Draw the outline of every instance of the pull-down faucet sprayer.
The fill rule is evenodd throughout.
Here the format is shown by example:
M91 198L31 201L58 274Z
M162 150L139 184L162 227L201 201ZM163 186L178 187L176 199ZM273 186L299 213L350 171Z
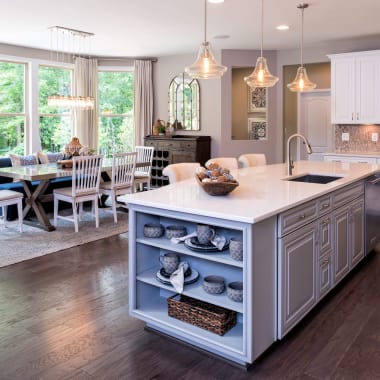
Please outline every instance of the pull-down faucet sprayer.
M297 137L302 139L304 144L305 144L306 151L309 155L310 154L312 153L312 149L308 141L303 135L299 134L293 134L288 138L287 145L287 173L289 176L292 175L292 169L294 168L294 164L292 158L291 160L290 148L290 144L292 140L292 139Z

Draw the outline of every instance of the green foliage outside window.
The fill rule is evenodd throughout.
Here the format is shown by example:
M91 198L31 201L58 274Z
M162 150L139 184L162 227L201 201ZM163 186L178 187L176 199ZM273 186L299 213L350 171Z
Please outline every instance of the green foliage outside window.
M133 142L133 101L134 87L133 89L134 76L133 72L100 71L98 77L99 115L99 151L109 157L115 152L128 151L132 150Z
M48 96L57 94L62 95L71 95L71 82L72 70L63 68L44 66L39 66L39 105L40 123L39 127L41 146L43 151L60 151L71 140L72 134L72 113L70 109L65 109L48 106Z
M6 62L2 61L0 64L0 156L5 156L10 152L24 154L24 129L25 125L24 106L25 65L21 63Z

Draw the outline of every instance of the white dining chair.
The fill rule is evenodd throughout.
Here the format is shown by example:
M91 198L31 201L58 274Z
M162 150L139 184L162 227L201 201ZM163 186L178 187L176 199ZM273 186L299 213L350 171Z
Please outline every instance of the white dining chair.
M114 218L114 222L117 223L117 210L116 212L117 197L129 193L134 192L134 176L137 152L132 152L128 153L119 153L113 155L112 164L111 180L109 181L101 182L99 186L99 193L109 196L112 202L111 207Z
M73 161L72 176L72 187L68 188L54 189L54 225L57 226L57 219L62 219L74 222L75 232L78 232L78 222L83 212L83 202L88 201L92 201L92 213L95 213L96 228L99 228L99 217L98 204L100 177L103 159L103 155L94 155L92 156L74 156L72 160ZM58 215L58 211L59 201L63 201L72 204L72 208L73 214L69 216ZM78 213L78 205L79 207L79 216Z
M2 211L2 215L4 223L4 227L7 220L7 207L10 205L17 205L19 230L21 232L23 232L23 220L22 205L22 201L24 196L22 193L15 191L6 189L4 190L0 190L0 207Z
M175 164L171 164L167 166L163 169L163 175L167 176L169 179L169 184L177 182L190 178L194 178L195 173L197 168L200 167L200 163L179 163Z
M226 168L230 170L238 169L238 162L236 158L234 157L217 157L209 159L218 163L220 167Z
M243 154L239 156L238 161L240 164L242 168L252 167L257 166L262 166L266 165L266 158L265 154Z
M138 166L135 171L134 178L134 183L135 189L138 185L140 191L142 191L145 183L148 191L151 187L151 173L154 150L154 147L146 146L135 146L135 152L137 152L137 157L136 162L139 163L144 162L148 163L144 166Z

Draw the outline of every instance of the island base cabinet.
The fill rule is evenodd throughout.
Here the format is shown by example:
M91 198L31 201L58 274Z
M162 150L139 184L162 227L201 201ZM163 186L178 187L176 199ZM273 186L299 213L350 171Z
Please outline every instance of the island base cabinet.
M279 259L280 277L279 282L280 286L279 291L281 293L279 309L279 324L278 328L279 338L281 338L296 324L305 316L316 303L316 281L315 277L317 272L315 266L317 261L316 250L316 244L317 228L316 224L312 223L280 239L279 244Z
M250 364L267 349L276 339L276 240L274 239L276 230L276 217L269 218L254 225L240 222L147 207L139 205L129 205L129 310L131 315L144 321L149 328L225 358L242 365ZM193 282L184 286L182 295L236 312L236 324L222 335L209 331L206 326L198 327L179 318L168 316L168 298L178 293L171 284L160 281L156 278L160 268L159 257L165 252L174 252L180 257L180 261L187 261L193 272L199 273L199 278ZM207 224L213 227L218 235L226 237L227 242L232 237L240 237L243 241L243 261L234 260L227 249L215 252L202 252L192 249L184 243L175 244L165 237L153 238L144 236L144 226L148 223L158 223L165 227L175 225L184 225L189 233L195 232L197 223ZM210 294L205 292L202 285L204 277L210 275L223 276L226 285L231 282L239 281L243 282L243 302L235 302L227 297L227 290L219 294Z

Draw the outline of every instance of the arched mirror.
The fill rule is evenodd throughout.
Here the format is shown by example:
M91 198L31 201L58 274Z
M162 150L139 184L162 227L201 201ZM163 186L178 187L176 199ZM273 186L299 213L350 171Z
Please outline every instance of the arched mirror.
M185 73L181 73L172 79L169 88L169 122L172 124L176 122L177 128L187 130L200 130L200 92L198 80L190 77Z

